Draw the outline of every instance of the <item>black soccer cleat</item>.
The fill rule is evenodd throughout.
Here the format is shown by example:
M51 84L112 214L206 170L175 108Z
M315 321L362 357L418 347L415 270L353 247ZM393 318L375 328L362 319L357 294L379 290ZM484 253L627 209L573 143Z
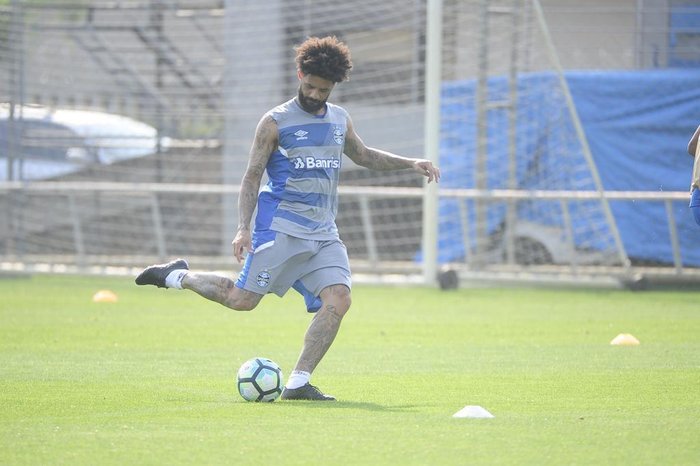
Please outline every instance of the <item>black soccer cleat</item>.
M146 268L136 277L135 282L138 285L154 285L160 288L166 287L165 282L167 275L174 270L181 269L189 270L187 261L183 259L177 259L165 264L153 265Z
M281 395L281 400L296 400L319 401L336 401L336 398L332 396L324 394L316 387L307 382L306 384L298 388L292 389L284 388Z

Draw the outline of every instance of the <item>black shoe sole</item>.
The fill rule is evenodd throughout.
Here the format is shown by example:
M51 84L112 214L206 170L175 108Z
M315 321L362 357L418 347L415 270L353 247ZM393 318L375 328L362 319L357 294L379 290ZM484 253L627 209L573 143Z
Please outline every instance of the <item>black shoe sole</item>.
M312 389L309 384L295 389L284 389L280 397L282 400L293 401L336 401L335 397L323 394L317 389L313 388Z
M135 282L138 285L153 285L161 288L165 288L165 280L170 272L177 269L183 269L190 270L187 261L183 259L177 259L166 264L162 264L150 266L145 269L136 277Z

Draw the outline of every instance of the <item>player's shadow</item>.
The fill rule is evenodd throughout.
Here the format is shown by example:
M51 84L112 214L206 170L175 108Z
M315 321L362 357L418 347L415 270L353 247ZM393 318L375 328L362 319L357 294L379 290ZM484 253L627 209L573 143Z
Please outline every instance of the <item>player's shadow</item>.
M294 407L300 407L318 409L357 409L380 412L410 412L417 411L418 405L407 405L389 406L370 402L352 401L319 402L307 401L287 401L283 401L275 404Z

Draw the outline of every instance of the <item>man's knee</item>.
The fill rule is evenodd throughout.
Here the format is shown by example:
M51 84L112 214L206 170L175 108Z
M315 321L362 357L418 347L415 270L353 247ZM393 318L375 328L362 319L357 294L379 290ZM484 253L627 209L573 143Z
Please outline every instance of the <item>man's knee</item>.
M263 295L261 295L235 287L230 290L223 303L225 306L238 311L251 311L258 305Z
M321 293L321 298L325 306L333 306L335 312L339 317L343 317L346 314L350 307L352 302L350 289L345 285L332 285L324 289Z

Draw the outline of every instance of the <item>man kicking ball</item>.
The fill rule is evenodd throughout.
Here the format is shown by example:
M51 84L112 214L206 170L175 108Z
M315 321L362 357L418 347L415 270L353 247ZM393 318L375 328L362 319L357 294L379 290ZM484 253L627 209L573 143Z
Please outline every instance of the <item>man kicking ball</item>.
M247 311L255 308L265 294L272 293L283 296L290 287L303 294L308 312L316 312L305 335L301 353L281 395L282 400L336 400L309 383L311 375L331 345L351 304L351 276L347 251L340 239L335 221L338 202L337 190L343 153L356 164L373 170L393 170L410 169L427 178L427 182L440 181L440 170L427 160L405 157L366 146L355 132L351 118L346 110L327 101L336 84L346 80L352 67L349 48L335 37L311 37L295 49L299 88L295 97L267 112L258 123L239 197L239 226L232 243L234 256L240 262L245 258L243 269L235 282L224 276L190 271L187 262L182 259L146 268L136 279L137 284L191 290L206 298L235 310ZM261 178L266 170L269 181L260 191ZM258 211L252 231L250 226L256 206Z

